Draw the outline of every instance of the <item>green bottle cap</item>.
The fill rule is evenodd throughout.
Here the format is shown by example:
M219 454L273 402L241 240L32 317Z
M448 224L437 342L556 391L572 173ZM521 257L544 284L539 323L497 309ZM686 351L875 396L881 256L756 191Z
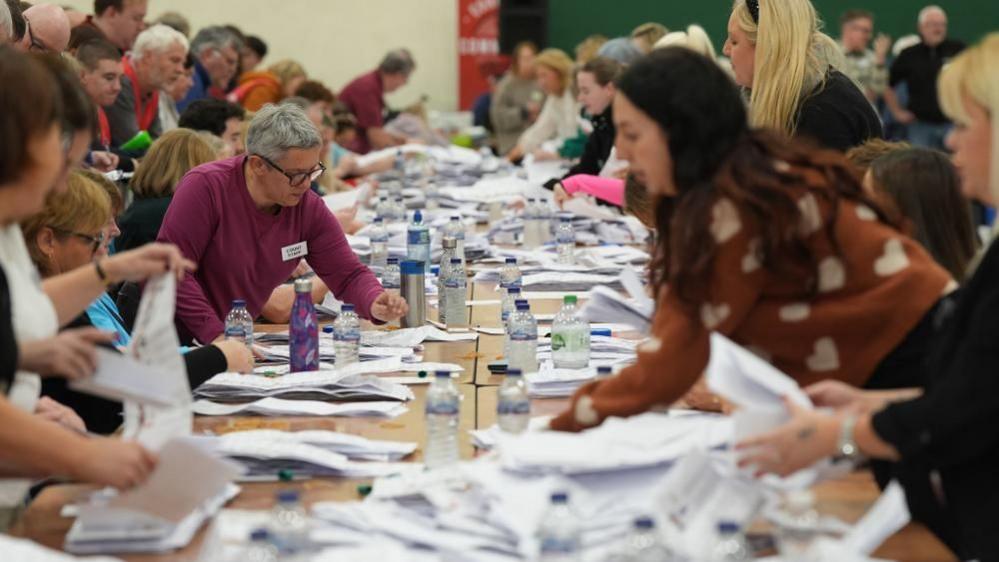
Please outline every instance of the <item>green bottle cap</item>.
M357 486L357 492L361 497L365 497L369 495L372 491L372 485L368 484L362 484Z
M292 471L285 469L278 471L278 477L279 481L284 482L290 482L293 480L294 476Z
M419 377L417 378L426 378L428 375L429 374L425 371L419 371L417 376Z
M564 304L570 304L575 305L577 302L577 297L574 295L566 295L564 298Z

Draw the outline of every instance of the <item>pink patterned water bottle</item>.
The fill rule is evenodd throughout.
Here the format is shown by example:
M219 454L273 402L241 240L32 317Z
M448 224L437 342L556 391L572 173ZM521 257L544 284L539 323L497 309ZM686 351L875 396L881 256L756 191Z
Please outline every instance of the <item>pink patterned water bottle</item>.
M295 290L295 299L292 309L289 329L290 341L290 372L317 371L319 367L318 322L311 294L312 286L311 279L297 279L294 284Z

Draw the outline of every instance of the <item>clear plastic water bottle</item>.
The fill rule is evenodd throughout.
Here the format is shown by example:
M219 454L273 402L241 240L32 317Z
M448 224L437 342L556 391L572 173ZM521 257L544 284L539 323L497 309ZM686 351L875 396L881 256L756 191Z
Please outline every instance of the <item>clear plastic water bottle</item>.
M514 308L514 299L511 299L508 291L511 287L515 287L519 289L522 285L522 274L517 264L517 258L506 258L504 266L500 270L501 318L507 310Z
M423 221L423 215L420 210L416 210L413 215L413 219L408 228L407 233L407 256L409 260L418 261L423 261L426 265L426 271L429 272L431 252L430 249L430 234L428 226Z
M345 303L342 307L339 315L333 325L333 332L335 361L336 367L342 367L359 361L360 333L360 323L355 311L354 305Z
M589 365L591 337L589 323L580 315L577 306L577 298L573 295L566 295L561 309L556 315L553 322L551 343L554 368L565 369L582 369Z
M386 290L395 294L399 294L401 283L401 272L398 258L391 257L387 259L387 264L382 274L381 281L383 286Z
M310 550L311 546L309 537L310 521L306 510L301 501L299 492L292 490L283 490L276 493L277 501L270 514L269 532L271 539L276 546L281 560L295 556L300 556Z
M388 253L388 242L389 238L388 233L384 225L384 219L381 215L374 219L369 235L371 247L371 257L370 264L373 270L380 271L387 265Z
M394 201L393 206L392 206L395 218L395 222L400 223L405 223L407 216L407 208L405 204L404 198L401 196L395 196Z
M508 369L499 391L497 411L497 418L500 429L506 432L517 434L524 432L528 426L530 415L530 400L522 373L519 369Z
M557 492L550 495L550 506L542 519L538 534L538 539L540 547L540 560L544 562L562 562L579 560L581 544L579 523L569 504L568 494L564 492Z
M529 303L525 300L518 300L517 305L517 312L509 319L510 351L507 362L508 368L519 369L525 373L534 373L538 371L538 360L537 356L538 340L538 327L536 319L531 312Z
M295 299L292 307L289 332L290 372L297 372L318 371L319 364L318 323L311 292L312 288L312 280L299 278L294 282Z
M520 299L521 291L520 287L510 287L507 291L509 298L507 303L503 305L501 313L501 320L504 330L504 349L503 358L510 358L510 319L516 312L516 301Z
M376 216L383 218L386 222L391 222L393 218L392 208L390 200L387 195L380 195L375 207Z
M561 264L571 265L575 263L575 235L574 228L572 224L572 218L567 216L562 216L556 231L556 238L558 261Z
M446 325L447 323L447 294L445 290L445 285L451 265L451 259L455 257L455 253L457 241L451 237L445 236L442 240L442 251L437 279L438 309L438 321Z
M778 526L777 540L779 553L784 560L804 560L808 551L818 532L819 516L814 507L814 495L809 489L791 492L785 497L782 521Z
M278 562L278 552L277 548L274 544L270 532L265 528L260 528L252 531L249 538L249 544L239 559L245 562Z
M253 343L253 320L247 309L245 300L241 299L233 299L231 309L226 318L224 331L225 330L225 339L235 339L244 342L249 348Z
M537 209L536 199L532 198L528 198L527 203L522 214L523 230L523 245L528 249L535 249L541 245L538 232Z
M731 521L720 521L717 526L717 541L712 551L711 562L729 562L746 561L751 559L752 555L738 524Z
M401 149L397 149L394 160L394 165L393 167L395 174L400 182L404 180L406 175L406 164L404 155Z
M468 324L467 319L466 300L467 282L465 270L460 259L456 257L451 257L444 283L445 307L446 308L445 317L447 326L464 326Z
M622 562L668 562L674 559L674 554L662 541L655 526L653 518L643 516L635 519L633 525L633 529L630 535L626 538L623 549Z
M466 267L465 244L465 229L460 216L452 216L449 222L445 228L445 236L450 237L456 240L455 256L460 259L463 267Z
M427 438L424 459L425 466L432 469L452 465L459 460L458 433L460 402L460 395L452 380L450 372L438 371L427 392L425 413L427 426Z
M539 245L543 245L549 242L552 238L552 211L551 207L546 199L538 198L536 205L536 210L535 214L538 222L538 228Z
M425 205L427 209L438 209L440 206L440 199L439 188L435 180L429 177L426 181L424 190L426 199L426 203Z

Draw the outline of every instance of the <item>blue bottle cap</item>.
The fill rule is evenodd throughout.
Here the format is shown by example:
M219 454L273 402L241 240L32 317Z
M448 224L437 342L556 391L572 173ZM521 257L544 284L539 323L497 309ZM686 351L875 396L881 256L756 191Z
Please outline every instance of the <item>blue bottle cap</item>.
M513 257L509 257L505 259L505 263L509 265L516 265L517 263L517 258Z
M458 216L451 216L450 219L452 221L460 221L462 217Z
M555 492L550 495L551 503L556 504L566 504L568 501L568 493L564 492Z
M521 292L521 288L519 287L508 287L507 290L508 294L515 295L520 294ZM517 299L520 300L522 299Z
M232 302L232 307L245 307L247 302L243 299L233 299Z
M379 224L383 223L383 217L379 216L376 216L373 221L375 224Z
M451 258L450 263L453 264L459 264L461 263L461 259L459 258Z
M601 366L596 369L598 370L597 371L598 375L607 375L612 374L613 370L612 367L608 366Z
M572 218L573 217L567 216L560 216L559 218L562 223L567 223L571 222Z
M635 518L634 522L634 526L636 529L649 530L654 528L655 526L654 520L652 518L645 516Z
M387 259L387 264L394 265L398 265L400 261L399 258L395 257L391 257Z
M425 265L423 261L409 260L403 260L400 265L402 275L420 275L425 273Z
M270 535L269 531L265 528L257 528L252 531L250 537L251 541L266 541L270 539Z
M450 371L436 371L435 373L435 377L438 378L449 378L452 376L451 375Z
M403 202L404 200L404 198L400 196L396 196L394 200L398 203L399 202Z
M440 266L438 265L431 265L431 272L435 275L439 275L440 270Z
M599 329L595 329L591 330L591 336L605 336L609 337L612 336L612 332L610 329L603 328Z
M355 305L347 303L344 303L341 307L341 311L344 312L354 312L355 310Z
M414 212L413 217L413 222L416 223L421 223L423 219L423 217L422 213L419 209Z
M512 377L522 376L522 371L521 369L517 369L513 368L515 369L507 369L506 374L508 376L514 376Z
M278 492L277 497L279 503L294 503L300 501L300 495L298 491L294 490L283 490Z
M737 533L739 530L739 526L737 523L730 521L719 521L717 527L720 534L728 535Z
M528 302L524 301L520 300L522 301L517 301L516 305L516 309L519 311L530 311L530 306Z
M329 325L323 327L322 331L326 334L332 334L334 330L333 326Z

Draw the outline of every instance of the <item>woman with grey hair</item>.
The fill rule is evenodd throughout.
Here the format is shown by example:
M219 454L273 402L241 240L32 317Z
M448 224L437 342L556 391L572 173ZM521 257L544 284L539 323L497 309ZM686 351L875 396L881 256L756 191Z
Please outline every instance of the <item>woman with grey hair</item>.
M178 185L157 239L175 243L185 256L198 264L198 270L178 285L176 315L178 330L183 340L210 343L224 336L224 319L234 299L244 299L251 314L257 317L274 289L290 277L303 257L338 299L354 305L361 316L377 322L388 322L403 316L409 308L403 298L386 292L371 272L354 255L337 220L310 187L326 170L320 162L322 141L318 131L301 108L286 103L278 106L268 105L258 112L247 129L247 154L207 164L191 170Z

